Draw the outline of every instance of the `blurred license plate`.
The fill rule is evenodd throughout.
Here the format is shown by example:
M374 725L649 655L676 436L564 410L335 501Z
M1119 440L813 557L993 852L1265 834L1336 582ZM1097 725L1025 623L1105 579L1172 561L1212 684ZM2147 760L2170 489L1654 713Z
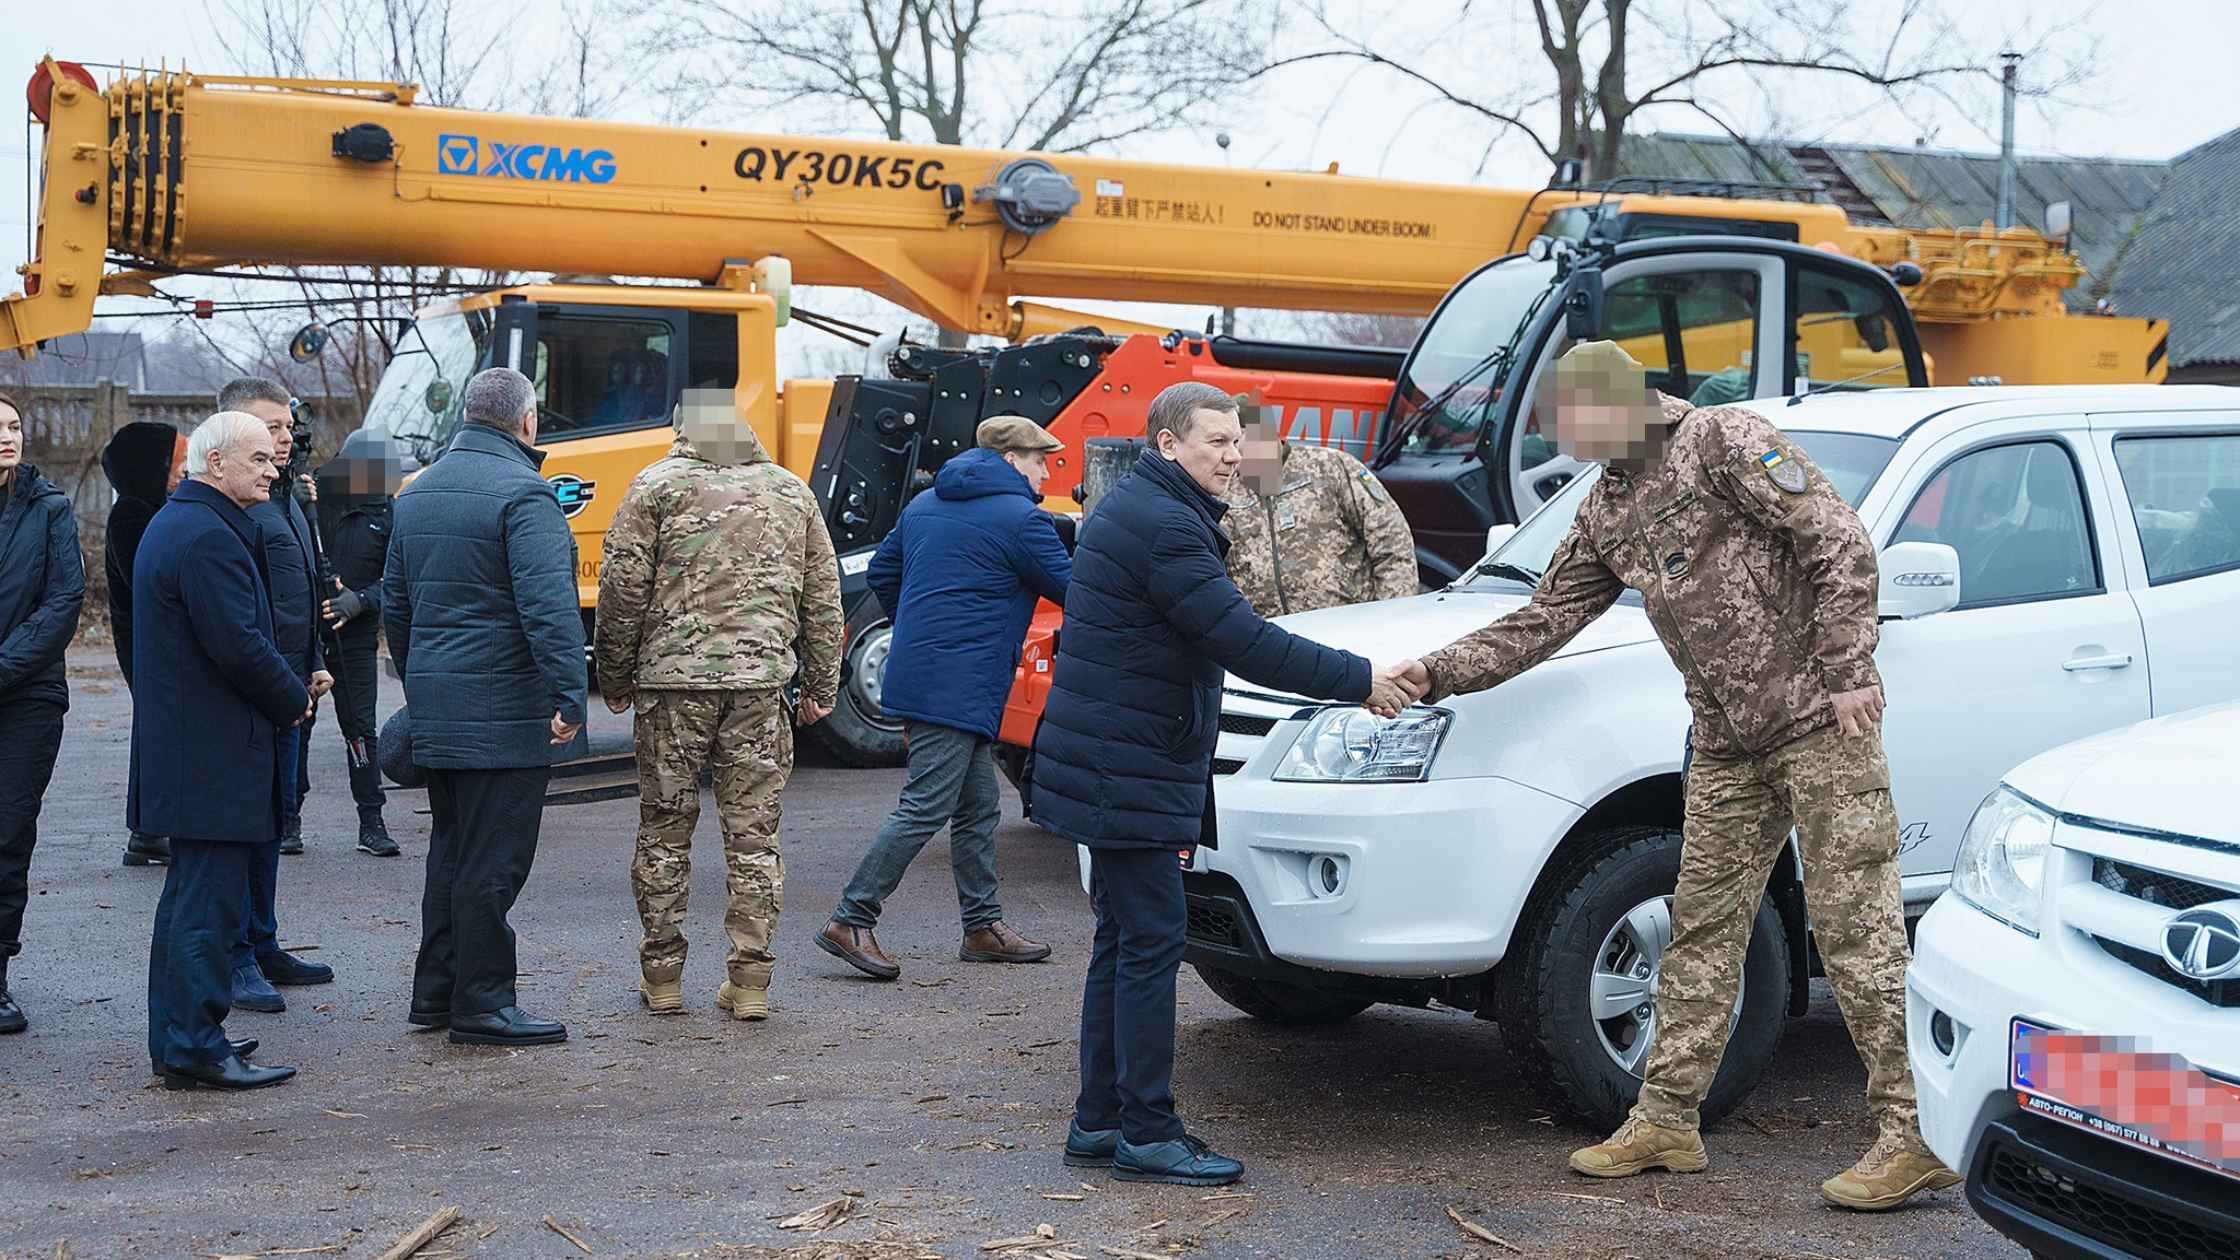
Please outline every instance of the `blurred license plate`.
M2022 1108L2156 1153L2173 1160L2240 1180L2240 1087L2202 1072L2181 1056L2152 1052L2142 1038L2083 1034L2053 1029L2015 1018L2010 1031L2010 1083Z

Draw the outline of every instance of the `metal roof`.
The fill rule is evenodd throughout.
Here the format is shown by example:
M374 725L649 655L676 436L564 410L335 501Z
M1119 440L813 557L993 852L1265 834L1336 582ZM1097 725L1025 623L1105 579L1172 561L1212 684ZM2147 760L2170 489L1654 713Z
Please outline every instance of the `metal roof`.
M1840 205L1860 223L1931 229L1976 226L1995 217L1999 161L1997 155L1931 149L1807 143L1777 139L1744 143L1722 136L1659 133L1625 138L1617 174L1764 182L1820 181L1826 188L1821 199ZM2117 279L2118 264L2129 265L2123 247L2143 221L2172 167L2169 163L2136 159L2076 159L2024 156L2017 163L2016 215L2018 223L2043 230L2045 205L2067 199L2072 207L2071 247L2088 267L2088 279L2066 296L2071 307L2090 307Z
M2172 366L2240 363L2240 130L2235 130L2177 157L2162 192L2126 254L2113 292L2120 313L2169 319Z

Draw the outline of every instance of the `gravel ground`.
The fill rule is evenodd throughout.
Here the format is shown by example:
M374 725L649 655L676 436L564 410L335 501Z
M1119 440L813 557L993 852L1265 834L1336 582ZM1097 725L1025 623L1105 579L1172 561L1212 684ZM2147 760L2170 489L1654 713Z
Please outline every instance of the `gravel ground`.
M2017 1255L1948 1191L1881 1218L1840 1214L1819 1204L1815 1185L1869 1144L1862 1072L1826 991L1786 1032L1777 1069L1740 1114L1712 1133L1709 1174L1589 1183L1564 1171L1564 1155L1593 1135L1516 1094L1498 1032L1464 1015L1377 1009L1337 1029L1280 1031L1237 1015L1184 972L1178 1078L1182 1107L1197 1132L1248 1161L1246 1181L1228 1193L1116 1184L1057 1162L1074 1087L1075 1021L1090 924L1070 848L1017 821L1000 833L1007 920L1057 949L1050 965L999 967L959 963L944 841L930 846L890 905L880 938L906 969L891 986L858 978L808 943L900 786L899 772L839 770L806 754L785 800L788 893L771 1021L734 1025L711 1004L721 973L721 866L711 809L701 824L684 1016L650 1018L634 996L636 922L626 878L636 811L629 799L548 811L536 870L517 909L524 1007L568 1021L567 1045L507 1052L455 1047L404 1025L428 822L423 793L393 793L388 818L407 855L387 862L357 854L340 744L322 715L302 857L283 860L283 939L337 968L335 985L290 991L285 1015L236 1014L228 1031L263 1038L262 1059L303 1069L290 1085L242 1096L162 1092L146 1073L144 956L161 871L118 866L130 703L102 648L73 655L74 707L33 870L26 952L10 973L33 1030L0 1043L0 1256L172 1257L286 1253L372 1257L441 1208L462 1215L421 1257L667 1256L882 1260L991 1255L1363 1257L2005 1257ZM824 1231L782 1230L780 1220L840 1199L848 1217ZM612 748L627 728L601 711L598 734ZM1449 1209L1505 1241L1467 1239Z

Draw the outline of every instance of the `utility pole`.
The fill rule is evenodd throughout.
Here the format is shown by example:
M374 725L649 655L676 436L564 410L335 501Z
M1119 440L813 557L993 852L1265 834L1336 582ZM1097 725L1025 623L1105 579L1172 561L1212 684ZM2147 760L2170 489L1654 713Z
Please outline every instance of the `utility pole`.
M1223 306L1220 310L1220 329L1223 336L1235 336L1236 308L1232 306ZM1229 152L1232 141L1229 133L1224 130L1216 133L1215 142L1222 152L1225 168L1231 164Z
M1998 182L1995 225L2001 232L2013 225L2016 183L2015 124L2018 67L2022 57L2020 53L2007 52L2000 54L2003 62L2002 79L2003 102L2002 115L2002 136Z

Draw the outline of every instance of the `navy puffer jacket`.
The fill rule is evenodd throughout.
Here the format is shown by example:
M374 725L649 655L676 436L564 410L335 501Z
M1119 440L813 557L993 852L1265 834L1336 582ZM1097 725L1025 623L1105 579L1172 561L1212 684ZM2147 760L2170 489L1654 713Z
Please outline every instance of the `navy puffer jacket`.
M1053 682L1035 744L1036 821L1069 840L1105 848L1171 848L1211 842L1211 769L1224 671L1286 694L1360 703L1371 693L1371 665L1366 659L1300 638L1260 618L1230 580L1224 564L1229 541L1218 523L1227 506L1198 486L1181 466L1147 450L1131 473L1105 493L1080 531Z
M1026 478L994 451L976 448L950 459L938 473L933 493L917 495L880 546L866 573L867 582L896 623L881 704L889 714L996 738L1023 639L1038 597L1062 604L1071 566L1050 514L1040 510Z
M73 508L61 490L30 464L21 464L8 487L0 488L0 703L33 697L66 706L68 701L64 655L77 626L86 587Z
M383 630L410 709L413 763L446 770L521 768L558 763L582 755L587 745L581 730L568 745L552 747L550 726L556 712L569 724L583 724L588 680L577 591L575 545L551 486L538 475L544 454L493 428L467 424L444 454L396 497L381 602Z

